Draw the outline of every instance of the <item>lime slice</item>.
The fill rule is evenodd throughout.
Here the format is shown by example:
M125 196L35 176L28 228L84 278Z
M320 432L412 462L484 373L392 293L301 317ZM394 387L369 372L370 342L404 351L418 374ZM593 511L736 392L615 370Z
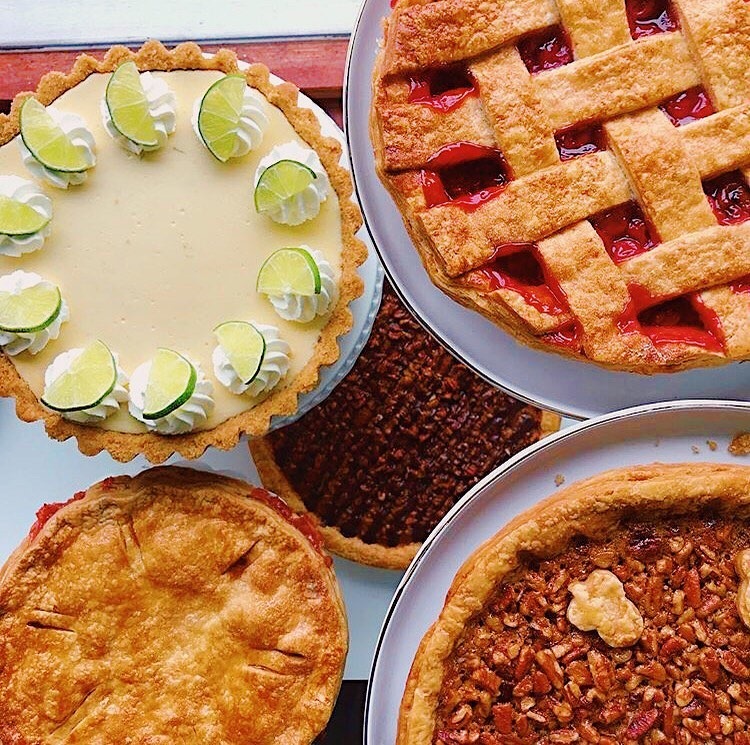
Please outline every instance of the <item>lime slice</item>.
M61 295L58 287L47 282L43 282L16 293L0 292L0 331L16 333L35 333L43 330L52 324L59 316L62 305Z
M279 249L269 256L261 267L258 276L256 286L257 291L267 295L278 296L290 293L302 296L312 296L321 292L321 279L318 267L310 252L303 248L295 247Z
M82 152L75 146L62 129L58 126L42 104L33 98L28 98L21 107L20 118L20 129L23 142L35 158L43 165L52 170L63 172L81 172L86 170L89 166Z
M96 406L110 394L116 385L117 377L117 370L114 358L108 347L102 342L97 340L88 346L75 358L66 371L45 388L42 401L48 408L61 412L81 411Z
M213 84L204 95L200 105L198 117L198 130L208 150L221 162L225 162L231 158L234 151L237 138L237 130L241 115L246 84L246 79L241 75L228 75Z
M158 138L153 119L149 109L149 104L140 79L140 74L134 61L128 61L118 67L112 75L106 89L105 100L113 125L117 131L129 140L143 147L154 147L158 145Z
M144 419L155 420L166 416L184 404L193 395L197 380L197 373L193 365L183 356L169 349L160 348L153 359L146 388L143 415Z
M257 376L261 368L266 348L266 343L264 337L253 324L241 321L232 321L220 324L214 330L217 340L227 355L230 363L237 374L245 384L251 383Z
M254 197L256 211L261 214L277 211L287 200L292 199L310 186L317 177L314 171L304 164L297 161L285 159L276 162L263 171L255 188Z
M43 229L51 220L29 205L6 196L0 194L0 234L11 236L18 236L31 234Z

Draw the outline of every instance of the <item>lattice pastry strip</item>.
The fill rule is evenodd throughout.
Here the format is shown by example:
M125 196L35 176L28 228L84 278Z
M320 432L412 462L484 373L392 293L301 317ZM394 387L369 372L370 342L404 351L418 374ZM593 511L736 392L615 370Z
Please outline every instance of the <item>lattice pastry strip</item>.
M624 3L619 0L557 0L563 27L568 30L576 58L582 59L631 42L631 37L629 25Z
M691 55L699 62L703 84L709 92L718 110L745 104L750 98L750 77L747 73L750 68L750 46L747 42L748 29L750 25L750 4L745 0L673 0L678 11L684 33L691 48Z
M505 0L501 2L489 2L485 0L439 0L430 3L396 10L390 22L394 30L388 36L386 51L386 73L390 75L438 66L474 57L513 41L522 35L558 23L559 15L555 3L550 0Z
M669 241L684 234L698 231L716 224L716 219L703 191L700 172L687 156L676 128L661 111L652 109L616 119L604 125L610 143L623 168L629 176L640 204L663 241ZM649 148L644 148L644 141L649 141Z
M734 358L747 357L750 352L750 325L748 321L750 314L750 282L745 282L736 286L743 291L739 292L728 286L718 287L702 292L699 296L702 302L721 319L721 324L724 343L727 355Z

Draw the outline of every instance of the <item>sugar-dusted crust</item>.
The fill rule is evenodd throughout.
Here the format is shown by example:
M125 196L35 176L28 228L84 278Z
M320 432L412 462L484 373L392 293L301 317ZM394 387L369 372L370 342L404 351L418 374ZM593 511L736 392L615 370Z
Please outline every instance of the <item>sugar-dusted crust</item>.
M344 535L338 527L326 525L316 513L307 509L302 498L277 463L269 437L249 440L248 444L254 462L265 487L281 496L298 513L307 515L313 520L324 539L326 547L334 553L355 562L386 569L403 570L410 564L422 544L418 542L392 547L363 541L360 537L351 537ZM561 421L559 416L551 412L542 411L539 436L545 437L559 430Z
M515 519L476 551L459 570L447 595L443 610L420 644L408 678L400 710L397 745L431 745L433 741L438 697L442 684L445 664L469 620L481 611L499 583L520 565L522 557L548 558L564 552L578 535L600 540L624 519L670 518L698 513L704 509L745 517L750 516L750 467L691 463L687 464L637 466L609 471L573 485L545 500Z
M25 540L0 573L0 743L85 742L278 743L282 745L308 745L327 724L340 686L348 643L345 610L329 559L245 482L213 474L165 466L138 475L104 480L53 516L33 541Z
M293 414L297 409L299 395L314 388L318 384L320 366L333 364L339 357L338 337L349 331L352 325L349 303L363 293L363 283L356 271L367 257L367 249L355 235L361 224L361 215L352 200L351 175L340 165L341 147L337 141L321 134L320 125L313 112L297 105L298 89L290 83L271 84L266 66L254 64L245 70L239 70L236 54L224 48L211 57L204 57L198 44L184 43L169 51L157 41L148 41L135 53L124 47L112 47L101 61L85 54L80 56L69 73L51 72L42 78L35 94L39 101L47 105L92 74L111 72L125 60L133 59L141 70L175 70L184 69L217 70L245 75L249 85L261 91L271 103L281 110L299 135L318 153L338 197L341 211L343 249L339 299L314 348L312 358L290 383L253 408L234 416L210 430L169 437L153 433L133 434L116 432L70 422L43 407L8 357L0 353L0 396L14 396L18 418L27 421L43 420L48 435L61 441L75 436L80 452L91 456L105 449L117 460L125 462L142 453L153 463L161 463L175 452L188 459L198 458L210 446L225 450L233 448L242 434L261 435L268 430L271 417ZM19 107L31 93L25 92L15 97L9 116L0 114L0 146L19 134Z

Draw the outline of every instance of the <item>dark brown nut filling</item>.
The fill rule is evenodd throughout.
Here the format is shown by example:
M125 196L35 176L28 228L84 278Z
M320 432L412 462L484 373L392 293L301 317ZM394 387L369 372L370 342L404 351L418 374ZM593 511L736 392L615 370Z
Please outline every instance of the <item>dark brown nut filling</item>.
M382 305L369 342L351 373L324 403L295 423L269 435L276 462L309 509L317 514L325 525L336 526L346 536L390 547L423 541L456 500L492 469L540 437L541 412L494 389L457 361L427 334L400 302L391 288L385 285Z
M631 523L604 542L583 542L554 559L525 562L509 581L500 585L485 609L469 623L448 662L439 700L438 720L434 740L437 745L520 745L570 743L596 743L603 745L714 743L750 744L750 631L742 624L737 607L738 576L733 562L736 554L750 545L750 524L720 517L680 519L669 524ZM572 581L584 581L595 569L610 569L624 585L626 594L642 614L645 626L641 639L629 648L617 649L607 646L595 632L581 632L569 623L566 612L572 596L567 588Z

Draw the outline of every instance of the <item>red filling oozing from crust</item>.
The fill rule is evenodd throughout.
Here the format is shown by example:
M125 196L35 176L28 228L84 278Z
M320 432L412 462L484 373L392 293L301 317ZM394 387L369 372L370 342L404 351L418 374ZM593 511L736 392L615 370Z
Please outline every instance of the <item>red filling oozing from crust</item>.
M555 279L547 271L536 244L517 243L499 245L490 263L470 272L469 280L482 286L489 291L504 289L511 290L517 293L530 305L540 312L549 315L560 315L569 311L569 307L565 293Z
M716 218L721 225L730 225L742 223L750 219L750 190L741 172L734 171L703 183L703 187Z
M608 253L615 263L619 264L640 254L647 252L658 244L654 231L640 207L636 202L631 201L598 214L590 219L592 225L601 238Z
M72 503L83 499L86 495L86 491L78 491L71 498L64 502L50 503L45 503L36 513L36 520L30 529L28 536L29 542L33 542L50 519L63 508Z
M698 293L694 293L661 302L653 298L641 288L633 284L629 288L632 300L619 320L617 325L623 333L642 333L651 339L656 347L671 344L685 344L698 347L711 352L721 353L723 349L723 330L718 315L703 302Z
M626 0L626 6L632 39L636 39L661 33L676 31L680 26L668 0Z
M581 125L558 131L555 135L555 139L560 156L563 162L595 152L606 150L606 142L603 127L599 124Z
M256 487L249 494L250 498L261 502L272 509L305 536L315 550L323 556L328 566L332 565L332 559L324 550L324 542L317 528L309 516L297 514L278 496L264 489Z
M733 292L740 294L750 294L750 275L748 275L735 281L730 283L730 287Z
M580 325L576 320L569 324L553 332L546 334L541 337L542 341L555 346L560 346L578 353L582 350L583 343L582 339L583 335L582 329Z
M437 151L427 162L427 168L421 171L421 181L425 200L428 208L449 203L459 206L468 211L474 210L503 191L508 182L512 177L510 169L501 152L497 149L465 142L457 142L446 146Z
M572 63L574 59L573 50L567 33L562 26L554 26L532 34L519 41L518 49L525 65L532 75L543 71L557 68Z
M468 70L463 65L451 65L410 77L410 87L409 102L425 105L443 113L447 113L457 108L467 97L478 95L478 86Z
M709 116L716 112L705 90L701 87L697 87L683 92L668 100L663 102L659 107L667 116L674 125L679 127Z

